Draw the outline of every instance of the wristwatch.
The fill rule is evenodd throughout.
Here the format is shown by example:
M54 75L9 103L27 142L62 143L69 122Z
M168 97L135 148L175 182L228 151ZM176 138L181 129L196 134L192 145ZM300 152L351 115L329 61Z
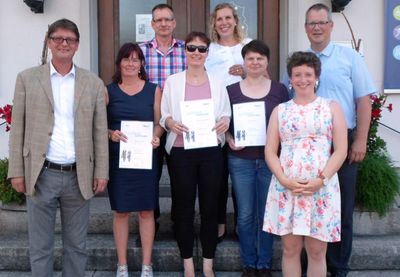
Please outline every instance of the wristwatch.
M325 176L322 172L318 175L318 179L319 177L322 181L324 186L326 186L329 180L325 177Z

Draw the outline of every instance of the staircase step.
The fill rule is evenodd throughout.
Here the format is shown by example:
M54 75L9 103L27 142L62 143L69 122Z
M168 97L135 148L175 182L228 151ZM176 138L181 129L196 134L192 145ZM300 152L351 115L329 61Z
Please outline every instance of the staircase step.
M355 236L353 243L353 253L350 262L350 267L354 270L400 270L400 236ZM0 270L15 271L29 271L28 240L26 234L0 235ZM87 270L113 271L117 263L116 254L113 236L109 234L91 234L88 236L87 247L89 258L87 264ZM155 270L164 272L179 272L182 268L182 263L176 243L171 237L165 236L161 236L156 239L153 252L153 261ZM215 269L218 271L241 271L241 265L238 242L233 238L228 238L218 245L215 260ZM141 269L141 249L137 241L137 235L131 235L128 248L129 266L130 270L136 271ZM280 270L281 258L281 244L278 237L274 245L273 270ZM60 235L56 235L55 252L55 270L61 269L61 255L62 251L61 244ZM201 264L201 253L199 241L196 238L194 249L194 256L196 264Z
M354 233L357 235L393 235L400 234L400 208L396 206L391 209L386 216L381 218L375 213L355 211L353 216L354 226ZM108 197L96 197L91 200L90 215L89 233L98 234L108 234L112 233L112 213L109 202ZM19 211L0 209L0 234L17 233L27 233L27 215L25 211ZM170 217L171 197L162 195L159 200L161 213L159 220L160 225L159 234L170 234L172 230L172 223ZM227 227L228 233L233 233L234 227L233 207L231 199L229 197L227 211ZM130 225L130 229L131 233L138 233L138 224L136 215L132 214ZM60 233L61 227L61 223L59 214L57 214L56 227L56 232ZM201 219L198 214L199 210L196 204L196 214L195 221L197 228Z

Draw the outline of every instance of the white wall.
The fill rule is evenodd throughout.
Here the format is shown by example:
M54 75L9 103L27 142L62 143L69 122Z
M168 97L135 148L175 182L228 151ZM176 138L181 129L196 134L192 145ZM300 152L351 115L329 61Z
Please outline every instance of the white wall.
M350 23L354 32L356 39L361 38L363 42L363 51L365 60L379 92L383 92L384 56L384 1L368 0L352 0L346 7L344 12ZM305 12L311 5L320 2L330 6L332 1L297 0L297 1L286 0L283 5L285 14L281 15L284 17L282 27L284 35L283 41L286 40L288 53L298 50L309 48L309 42L304 30ZM381 126L379 133L383 139L387 142L388 150L397 167L400 167L400 147L398 146L400 139L400 135ZM384 111L381 122L395 129L400 131L400 98L400 94L396 95L389 95L388 102L393 104L393 109L392 113ZM334 13L332 17L334 22L334 30L331 37L333 41L351 41L351 34L343 16L339 13ZM281 63L285 60L281 57ZM280 67L284 70L284 64Z
M44 37L48 25L60 18L64 17L72 20L78 25L81 35L80 48L75 58L75 63L82 67L97 71L97 38L95 0L57 0L45 1L44 14L35 14L20 0L0 0L1 7L0 12L0 103L1 106L12 101L16 73L26 68L39 65ZM383 80L384 38L384 1L368 0L352 0L345 9L345 13L348 18L357 38L363 39L365 60L377 86L382 92ZM282 15L281 19L282 31L282 48L289 52L306 48L310 45L304 31L304 14L308 7L319 1L307 0L283 0L282 5ZM394 109L392 113L384 112L382 122L400 131L400 95L391 95L387 101L393 103ZM381 127L380 133L387 142L389 150L398 167L400 166L400 147L396 146L400 140L400 135ZM352 39L350 33L341 14L333 14L335 25L332 39L340 41ZM8 149L7 144L9 135L0 128L0 157L7 156ZM282 70L284 67L285 54L282 50L281 55ZM331 5L329 0L321 0L324 4Z
M0 0L0 98L0 106L11 103L13 96L15 80L17 73L27 68L39 65L40 61L44 38L48 25L61 18L67 18L75 22L78 26L81 37L79 49L74 60L76 64L84 68L90 69L93 58L92 52L98 53L96 49L91 50L96 43L90 41L91 33L95 19L90 17L90 5L94 1L86 0L57 0L45 1L44 14L36 14L30 11L29 7L24 4L23 0ZM0 158L8 155L8 133L4 133L4 125L0 129Z

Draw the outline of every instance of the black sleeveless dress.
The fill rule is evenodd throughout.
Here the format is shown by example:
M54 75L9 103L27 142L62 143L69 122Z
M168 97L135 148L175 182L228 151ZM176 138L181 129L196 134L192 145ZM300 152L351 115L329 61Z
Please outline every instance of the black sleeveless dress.
M138 169L131 169L119 168L119 143L109 141L110 172L110 178L108 188L109 197L112 210L123 212L131 212L147 210L153 210L156 206L158 202L157 154L157 150L153 150L152 170ZM130 96L120 89L118 85L113 83L107 86L109 98L109 103L107 107L108 117L108 128L112 130L120 130L121 122L123 120L154 121L154 110L153 110L156 85L147 81L142 90L137 94Z

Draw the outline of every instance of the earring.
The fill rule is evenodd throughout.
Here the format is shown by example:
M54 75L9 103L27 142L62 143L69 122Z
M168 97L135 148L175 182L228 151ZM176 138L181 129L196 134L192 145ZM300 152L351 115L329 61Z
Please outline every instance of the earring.
M316 80L315 85L315 89L317 89L319 85L319 80Z
M291 88L293 88L291 83L288 84L288 89L291 90L293 89Z

